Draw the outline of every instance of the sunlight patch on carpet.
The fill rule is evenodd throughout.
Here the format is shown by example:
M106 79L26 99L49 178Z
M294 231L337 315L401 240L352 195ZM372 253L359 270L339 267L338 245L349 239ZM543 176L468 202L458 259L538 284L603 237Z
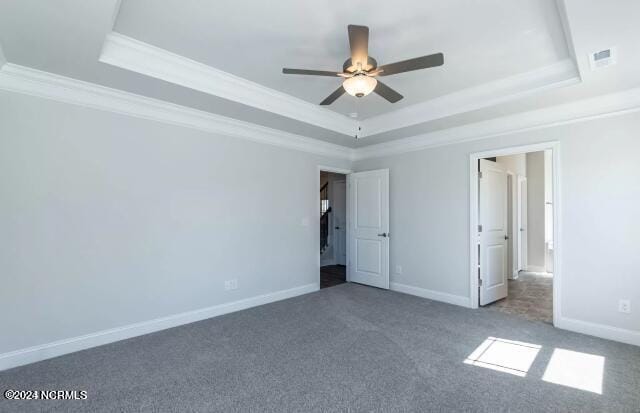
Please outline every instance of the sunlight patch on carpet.
M492 337L488 337L485 341L472 352L463 363L512 374L521 377L525 377L533 362L541 349L540 345Z

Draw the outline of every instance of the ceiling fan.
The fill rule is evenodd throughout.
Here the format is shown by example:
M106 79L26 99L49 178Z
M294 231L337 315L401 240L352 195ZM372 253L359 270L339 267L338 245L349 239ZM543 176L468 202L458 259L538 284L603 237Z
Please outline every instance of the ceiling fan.
M402 100L403 96L375 78L379 76L387 76L417 70L440 66L444 64L444 57L442 53L433 54L384 65L378 67L376 60L368 55L369 28L365 26L349 25L348 29L351 57L344 62L342 72L283 68L283 74L313 75L318 76L340 77L344 78L343 84L336 90L320 103L320 105L329 105L346 92L351 95L359 98L374 92L392 103Z

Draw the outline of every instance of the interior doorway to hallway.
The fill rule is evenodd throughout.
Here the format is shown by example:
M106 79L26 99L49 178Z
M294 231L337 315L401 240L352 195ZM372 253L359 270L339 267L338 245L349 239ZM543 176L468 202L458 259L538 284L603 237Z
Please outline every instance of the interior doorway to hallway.
M519 315L532 320L553 323L554 307L554 220L553 153L550 149L477 158L477 207L474 213L478 224L475 235L476 252L472 258L477 265L477 305L493 310Z
M332 287L346 282L347 246L347 178L346 174L324 171L320 171L320 215L319 219L320 231L320 288Z

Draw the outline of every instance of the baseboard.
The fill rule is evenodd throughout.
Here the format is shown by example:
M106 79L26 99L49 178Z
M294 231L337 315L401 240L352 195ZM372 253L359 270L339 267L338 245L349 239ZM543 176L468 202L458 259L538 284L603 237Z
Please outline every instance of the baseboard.
M544 266L528 265L527 264L526 271L531 272L546 272L546 267Z
M0 354L0 371L11 368L106 344L121 340L138 336L214 317L257 306L290 298L319 290L319 283L314 283L227 303L137 323L62 340Z
M391 282L390 285L391 290L428 299L466 307L470 307L469 297L450 294L426 289L399 283Z
M321 266L325 266L336 265L336 260L333 258L329 258L331 259L321 259Z
M563 317L560 317L555 326L562 329L589 335L633 345L640 346L640 331L631 330L594 323Z

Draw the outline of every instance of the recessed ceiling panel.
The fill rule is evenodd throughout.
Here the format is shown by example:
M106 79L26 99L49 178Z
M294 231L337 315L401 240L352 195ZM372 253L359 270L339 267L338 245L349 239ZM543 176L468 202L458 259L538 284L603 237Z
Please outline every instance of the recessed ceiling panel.
M113 30L131 37L313 103L319 103L340 85L339 78L284 75L280 71L284 67L330 70L340 70L349 53L347 34L348 23L370 26L369 53L383 64L438 52L445 53L445 64L441 67L385 77L384 82L406 97L393 105L374 94L358 99L345 94L328 108L343 114L357 113L360 120L481 84L548 66L567 58L568 52L555 0L522 0L517 2L456 0L379 2L361 1L339 2L335 1L313 2L282 0L275 2L241 2L230 0L207 2L196 0L123 0Z

